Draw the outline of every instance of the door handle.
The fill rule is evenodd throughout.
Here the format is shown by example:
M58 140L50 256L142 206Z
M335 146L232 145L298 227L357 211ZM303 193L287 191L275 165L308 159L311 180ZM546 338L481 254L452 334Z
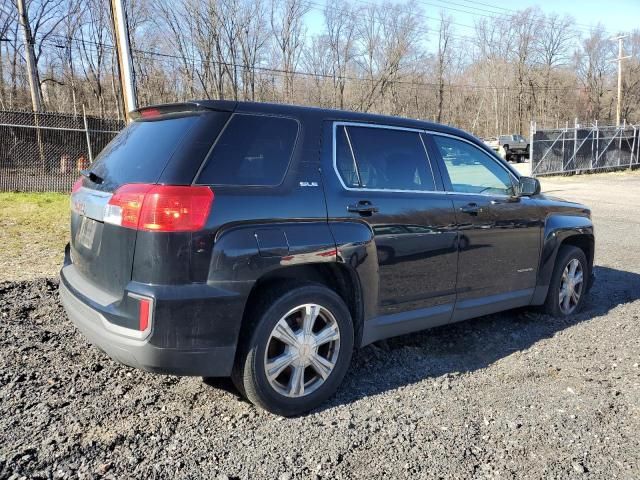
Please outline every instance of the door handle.
M459 208L460 211L471 215L478 215L478 213L482 212L482 208L480 207L475 203L470 203L466 205Z
M363 200L358 202L358 203L354 205L349 205L346 210L351 213L357 213L363 216L370 216L374 213L376 213L380 210L369 201Z

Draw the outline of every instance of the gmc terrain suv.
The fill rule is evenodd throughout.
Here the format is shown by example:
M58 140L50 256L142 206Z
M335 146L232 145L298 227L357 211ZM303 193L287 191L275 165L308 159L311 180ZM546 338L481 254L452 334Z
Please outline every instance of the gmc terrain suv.
M69 317L93 344L121 363L153 372L178 375L231 376L241 393L254 403L276 414L295 415L317 406L335 392L348 369L353 349L382 339L517 307L540 306L551 316L568 316L579 309L593 280L594 231L587 207L542 196L537 179L522 177L479 140L461 130L416 120L303 107L222 101L203 101L138 109L131 124L112 141L73 187L70 241L61 273L60 295Z

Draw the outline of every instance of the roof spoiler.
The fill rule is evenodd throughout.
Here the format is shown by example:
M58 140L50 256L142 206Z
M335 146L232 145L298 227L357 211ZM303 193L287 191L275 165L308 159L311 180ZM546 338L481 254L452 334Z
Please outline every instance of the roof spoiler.
M212 111L233 112L237 106L237 102L233 101L217 100L214 101L209 100L205 101L194 101L179 103L162 104L143 107L133 111L130 114L132 120L151 119L167 115L204 111Z

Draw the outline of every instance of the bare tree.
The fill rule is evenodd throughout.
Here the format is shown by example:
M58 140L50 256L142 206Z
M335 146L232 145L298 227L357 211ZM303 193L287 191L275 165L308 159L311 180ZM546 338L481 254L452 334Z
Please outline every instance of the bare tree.
M581 48L576 54L576 65L579 78L583 85L587 101L585 114L589 119L601 120L604 108L604 97L607 87L608 76L612 71L613 66L610 60L616 56L611 42L606 34L602 25L598 25L582 43Z
M12 35L14 39L17 35L17 21L15 9L11 0L2 0L0 3L0 37L4 39ZM3 52L3 45L0 43L0 104L3 108L7 108L5 72L6 57L10 57L11 53L11 48L9 42L3 42L6 46ZM11 80L15 80L14 75ZM14 52L16 51L14 43ZM15 67L15 60L13 64ZM12 27L14 30L12 33Z
M516 126L517 132L522 134L528 128L525 124L525 108L530 115L533 108L533 103L535 103L535 87L531 79L531 69L535 56L535 42L536 34L541 25L539 13L536 9L529 8L515 15L511 19L514 31L514 41L512 53L514 59L516 74L516 82L518 90L517 103L517 122ZM530 92L533 98L527 99L526 92L527 86L531 86Z
M437 68L438 89L437 96L437 113L436 120L439 124L442 122L444 99L444 92L446 77L452 61L452 35L451 18L447 16L444 12L440 12L440 19L438 37Z
M106 106L104 94L104 80L109 67L108 62L111 52L107 45L112 45L110 14L104 2L97 0L86 0L85 24L80 30L78 40L82 67L85 77L94 97L98 103L98 112L103 117L106 113Z
M266 21L266 9L263 0L255 0L253 1L245 1L240 11L241 19L240 28L238 34L238 39L241 51L241 58L243 67L243 76L242 80L244 91L244 99L256 100L256 74L258 65L261 60L269 39Z
M632 120L631 119L635 109L635 112L640 104L640 29L633 31L628 43L631 58L625 61L623 72L623 84L622 86L624 94L622 97L622 118L628 121Z
M78 115L78 93L76 73L76 65L74 65L74 59L76 58L77 46L74 40L80 29L85 12L81 0L72 0L66 3L63 18L59 25L59 36L56 40L56 45L61 61L61 85L68 85L71 104L71 109L74 115Z
M558 71L570 61L577 35L574 28L574 19L567 15L561 16L558 14L551 14L543 19L535 36L536 49L542 69L542 79L543 87L540 111L542 115L550 111L550 90L553 73ZM555 100L559 100L558 95Z
M302 47L304 43L306 32L302 17L311 9L308 4L302 0L271 0L271 13L270 18L274 41L279 55L284 81L284 101L292 101L294 92L294 73L300 59Z
M418 43L418 36L419 30L416 12L420 11L413 3L406 5L385 5L381 6L370 4L364 8L361 15L362 19L359 25L359 39L361 52L357 61L363 71L367 83L360 100L360 109L367 112L380 100L383 104L387 94L401 79L402 70L406 67L405 63L409 61L413 50Z
M434 32L430 32L419 3L403 0L382 3L329 0L322 5L306 0L127 0L126 7L139 104L179 101L202 97L216 99L244 99L308 104L426 118L473 130L478 136L526 131L529 120L536 118L540 126L560 123L577 116L585 121L610 118L615 103L615 44L601 26L582 39L572 18L531 8L496 17L480 16L472 32L454 33L455 20L442 13ZM80 104L102 115L123 115L109 6L104 0L30 0L39 70L43 82L38 82L49 109L77 112ZM0 106L7 108L28 108L30 98L23 47L12 0L0 0ZM637 31L624 45L634 58L625 61L623 72L623 114L628 121L640 122L640 74ZM320 12L323 21L310 24ZM308 25L313 25L314 35L307 35Z
M345 90L347 82L347 74L355 56L356 26L357 11L345 3L339 0L332 0L324 7L324 15L326 27L326 41L329 51L331 66L331 73L333 85L333 106L341 109L345 108Z

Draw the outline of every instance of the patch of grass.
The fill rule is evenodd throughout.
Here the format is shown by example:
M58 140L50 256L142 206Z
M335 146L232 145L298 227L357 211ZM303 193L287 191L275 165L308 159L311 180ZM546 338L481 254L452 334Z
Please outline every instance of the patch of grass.
M44 276L55 276L62 263L64 248L69 236L69 196L65 194L51 193L0 193L0 281L29 279Z

